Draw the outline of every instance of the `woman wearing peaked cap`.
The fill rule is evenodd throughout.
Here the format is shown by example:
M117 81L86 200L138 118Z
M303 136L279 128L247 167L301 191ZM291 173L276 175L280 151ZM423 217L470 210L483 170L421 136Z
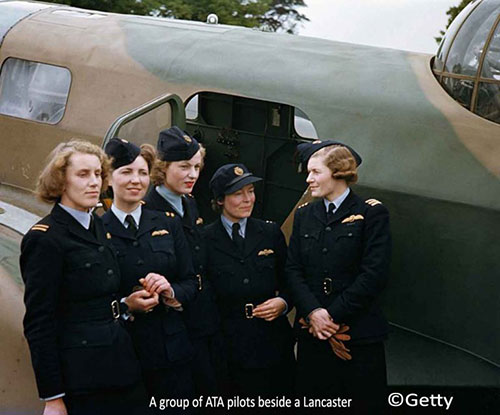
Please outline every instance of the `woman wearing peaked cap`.
M224 356L220 352L220 321L214 301L214 294L210 283L204 277L205 250L201 235L203 221L198 212L197 204L191 193L201 171L206 150L192 137L177 127L172 127L160 133L157 145L158 158L153 167L152 174L153 187L145 198L144 208L164 212L180 217L185 235L191 252L198 285L197 295L194 301L186 306L183 313L195 351L192 366L195 390L198 395L218 395L225 372Z
M296 212L289 246L286 270L287 280L291 294L297 308L296 325L301 318L307 321L309 330L300 329L298 338L297 393L308 396L339 396L353 399L353 407L363 409L371 413L382 411L385 402L386 374L384 347L383 343L388 331L388 325L377 304L379 297L387 282L391 250L391 243L388 210L376 199L362 200L348 187L357 181L357 167L361 162L361 158L353 149L338 142L325 141L320 143L300 144L298 149L302 164L307 165L307 179L312 195L320 200L298 207ZM348 328L350 340L344 344L335 339ZM318 375L319 371L327 376Z
M262 180L248 171L244 164L227 164L217 169L210 182L210 188L214 197L212 204L215 211L221 214L220 218L205 228L205 236L207 241L208 275L214 286L222 321L223 332L227 350L231 391L240 396L264 396L289 395L293 392L294 343L291 328L285 314L292 306L284 290L284 268L286 257L286 246L283 234L276 223L250 218L255 202L254 183Z
M127 327L132 336L141 364L144 382L149 395L158 398L191 398L194 392L189 362L192 358L193 351L182 316L182 308L194 298L197 287L190 253L179 218L160 212L142 209L141 201L149 186L150 180L149 172L155 157L154 148L146 144L140 148L134 144L114 137L107 145L105 150L112 160L110 182L113 192L113 205L103 217L104 225L116 250L122 278L121 287L122 296L127 296L136 289L146 297L157 294L164 304L149 308L147 313L135 313L129 317Z
M29 344L40 398L46 401L44 414L59 415L142 414L148 402L140 379L140 369L130 337L121 322L119 297L120 271L110 242L106 235L101 219L90 212L98 202L102 184L106 181L109 167L107 157L99 147L84 141L73 140L59 145L51 152L47 165L38 179L37 194L44 202L55 203L51 213L34 226L24 237L21 246L20 266L25 286L26 313L24 320L24 331ZM128 299L131 308L144 310L157 302L154 298L147 301L133 296Z

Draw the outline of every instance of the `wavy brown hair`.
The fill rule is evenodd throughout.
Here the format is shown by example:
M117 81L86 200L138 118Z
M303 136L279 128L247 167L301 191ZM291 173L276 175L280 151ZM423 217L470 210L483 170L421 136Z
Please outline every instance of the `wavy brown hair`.
M155 150L156 155L154 164L151 170L150 169L151 179L152 183L156 186L161 185L165 182L166 176L166 172L165 172L168 167L172 162L168 161L164 161L158 158ZM199 144L202 158L201 165L201 169L203 169L205 156L206 156L206 150L204 146L200 143Z
M345 180L348 185L354 184L358 181L357 167L356 162L351 152L346 147L338 145L332 145L323 148L314 153L311 157L322 157L325 165L331 170L333 178L339 180Z
M107 179L110 169L110 162L107 156L100 147L89 142L79 139L71 139L71 141L62 143L56 146L48 156L46 165L39 176L35 192L37 197L42 201L49 203L54 203L58 201L64 192L64 188L66 180L66 172L72 155L78 153L94 155L99 159L101 165L102 191L106 190L107 186Z

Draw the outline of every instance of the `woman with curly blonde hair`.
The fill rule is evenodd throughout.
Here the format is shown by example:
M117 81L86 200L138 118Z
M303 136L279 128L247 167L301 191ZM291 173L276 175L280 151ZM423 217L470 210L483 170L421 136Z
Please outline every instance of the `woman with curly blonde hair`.
M141 414L147 404L140 376L139 366L130 337L120 321L120 303L117 295L120 284L120 272L110 241L105 232L101 219L91 212L99 200L100 192L105 185L109 169L108 159L99 147L80 139L58 145L49 156L48 161L38 180L37 194L42 201L55 204L51 213L32 227L22 240L20 261L22 276L25 283L25 305L24 330L29 345L40 398L45 401L44 415L115 414L121 413ZM136 297L131 307L140 309L151 304L141 304ZM158 299L150 299L150 303L157 303Z

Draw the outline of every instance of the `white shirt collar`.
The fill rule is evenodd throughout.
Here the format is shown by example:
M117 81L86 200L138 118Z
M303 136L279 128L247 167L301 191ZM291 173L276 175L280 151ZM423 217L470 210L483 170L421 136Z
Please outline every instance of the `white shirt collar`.
M329 199L323 198L323 199L327 213L328 211L328 207L330 203L334 203L335 204L335 208L332 212L336 212L341 205L347 197L350 191L350 190L349 186L341 195L332 201L327 200Z
M64 205L60 203L59 202L59 206L65 210L67 212L80 224L86 229L88 230L90 226L91 216L91 212L86 212L75 209Z
M113 203L111 207L111 210L125 228L128 228L129 224L129 223L125 221L126 216L131 215L134 219L138 227L139 225L142 212L142 206L140 205L133 211L128 213L121 210L117 208L115 204Z

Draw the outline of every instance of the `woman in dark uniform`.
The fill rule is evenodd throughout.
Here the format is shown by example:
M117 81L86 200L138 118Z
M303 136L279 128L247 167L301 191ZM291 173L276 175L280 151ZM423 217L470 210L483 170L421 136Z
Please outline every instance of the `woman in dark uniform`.
M188 398L193 396L193 385L189 363L192 358L193 351L182 316L184 306L194 298L197 287L189 248L183 233L180 219L172 214L142 209L141 201L149 186L150 180L149 171L154 162L155 152L151 146L145 145L141 148L124 140L114 138L107 145L105 150L112 160L112 169L110 177L110 185L113 191L113 205L103 217L104 224L116 249L122 278L121 287L122 295L126 296L139 287L158 294L164 304L160 304L149 313L130 316L128 327L137 350L143 373L144 382L149 395L157 398Z
M284 269L286 258L286 246L284 236L276 223L250 218L255 202L254 183L261 180L251 174L243 164L229 164L217 169L210 182L210 187L214 197L212 204L216 211L222 214L219 219L207 226L204 232L207 244L207 272L216 292L217 304L221 314L223 333L228 357L229 377L232 393L241 396L271 396L291 394L293 390L293 377L294 363L292 330L285 314L292 307L284 291Z
M215 304L211 285L204 277L205 251L201 235L203 221L198 212L197 204L191 193L200 173L206 150L193 138L177 127L172 127L160 133L157 145L158 161L153 167L152 176L154 186L145 198L144 208L168 213L181 217L183 229L191 251L198 287L197 295L194 301L186 306L183 313L195 351L192 366L195 390L198 395L216 395L220 393L225 373L224 355L220 353L221 342L220 329L220 321Z
M107 158L100 148L87 142L74 140L57 146L51 154L47 165L39 177L37 192L42 201L55 203L51 213L31 228L22 240L20 262L25 288L25 306L24 331L29 345L40 398L46 401L44 415L141 414L148 404L140 378L140 370L130 337L120 321L120 307L119 300L120 274L115 255L100 218L90 212L98 202L102 184L106 179L109 168ZM158 303L157 299L142 291L127 299L132 310L146 310Z
M337 396L354 399L351 407L364 409L364 413L377 413L382 410L386 397L386 372L383 340L387 337L388 326L377 303L388 279L391 245L388 210L376 199L362 200L348 187L357 182L357 167L361 162L360 156L351 148L334 141L299 144L299 154L308 171L307 179L312 195L320 200L299 207L296 212L289 247L286 272L289 289L297 309L297 320L303 317L309 324L309 330L300 330L298 345L297 379L298 393L309 396L329 397ZM343 325L348 325L351 340L342 346L342 342L333 343L343 348L343 353L336 349L332 350L330 340L335 339Z

